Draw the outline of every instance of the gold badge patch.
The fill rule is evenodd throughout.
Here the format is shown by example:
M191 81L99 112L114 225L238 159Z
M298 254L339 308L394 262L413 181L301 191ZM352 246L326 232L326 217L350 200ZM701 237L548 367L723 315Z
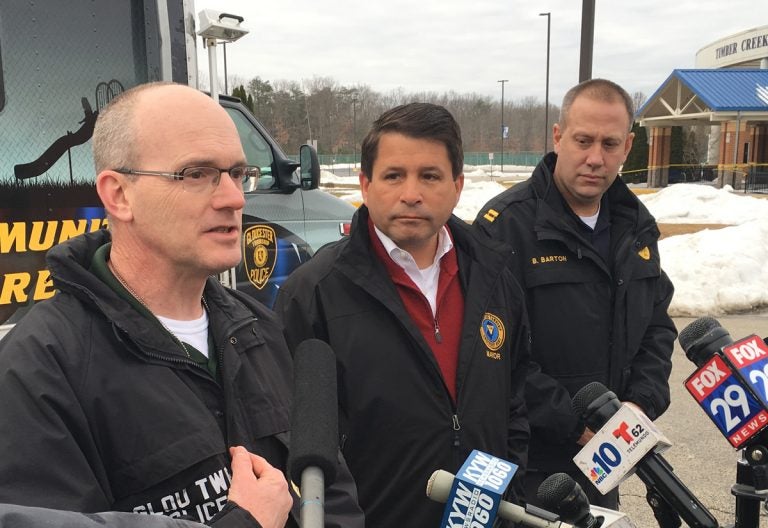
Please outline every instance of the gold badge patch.
M245 230L243 234L243 249L244 265L248 279L259 290L263 289L275 269L277 258L277 236L273 227L266 225L254 225Z
M481 325L480 332L483 342L490 351L496 352L503 346L505 339L505 328L503 323L500 318L493 314L489 313L485 313ZM494 359L501 359L499 357Z
M648 246L645 246L645 247L638 251L638 255L643 259L646 260L650 260L651 256L650 250Z

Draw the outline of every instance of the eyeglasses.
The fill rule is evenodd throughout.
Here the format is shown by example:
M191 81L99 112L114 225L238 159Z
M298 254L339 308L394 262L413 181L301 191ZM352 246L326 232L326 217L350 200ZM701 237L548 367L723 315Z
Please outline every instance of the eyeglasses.
M184 168L177 172L144 171L125 168L119 168L114 171L128 175L141 175L158 176L181 182L184 190L193 193L200 193L207 189L214 189L219 185L223 172L228 173L238 187L242 187L252 178L258 179L260 175L260 168L255 166L237 166L226 169L207 166L201 167L190 167Z

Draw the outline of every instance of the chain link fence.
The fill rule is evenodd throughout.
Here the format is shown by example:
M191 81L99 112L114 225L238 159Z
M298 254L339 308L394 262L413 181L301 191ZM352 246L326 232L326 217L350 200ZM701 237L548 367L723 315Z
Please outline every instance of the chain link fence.
M538 164L543 155L539 152L504 152L502 161L502 156L500 152L464 152L464 161L465 165L476 166L488 166L492 165L497 166L503 164L507 166L521 166L532 167ZM321 165L346 164L360 163L360 155L359 152L355 155L351 154L319 154L319 160Z

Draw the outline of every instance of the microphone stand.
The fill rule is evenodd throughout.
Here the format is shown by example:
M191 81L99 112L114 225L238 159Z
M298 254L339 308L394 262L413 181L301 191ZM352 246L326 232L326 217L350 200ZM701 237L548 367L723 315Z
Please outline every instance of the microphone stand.
M660 528L679 528L682 522L680 517L667 501L654 488L646 486L647 492L646 499L652 510Z
M731 492L735 497L735 523L734 528L743 528L759 526L760 508L761 503L765 503L768 498L768 492L759 490L768 490L768 447L768 432L764 431L759 434L755 443L741 450L741 458L737 461L736 482L731 488Z

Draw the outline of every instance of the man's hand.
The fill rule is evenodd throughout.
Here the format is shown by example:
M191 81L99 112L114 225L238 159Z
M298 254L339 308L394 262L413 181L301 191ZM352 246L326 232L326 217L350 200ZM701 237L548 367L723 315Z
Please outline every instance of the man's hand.
M636 403L628 401L622 401L622 403L627 405L634 409L635 410L643 414L645 414L644 410L638 405Z
M587 444L595 434L593 431L588 428L585 427L585 428L579 439L577 440L577 444L583 446Z
M591 440L595 433L588 428L585 428L579 439L577 440L577 444L583 446ZM621 403L625 404L642 413L645 413L638 405L632 402L628 401L624 401Z
M232 457L232 481L228 496L228 499L249 512L259 523L264 528L283 528L287 520L293 501L288 489L288 484L282 472L271 466L263 457L250 453L243 447L230 447L230 453Z

